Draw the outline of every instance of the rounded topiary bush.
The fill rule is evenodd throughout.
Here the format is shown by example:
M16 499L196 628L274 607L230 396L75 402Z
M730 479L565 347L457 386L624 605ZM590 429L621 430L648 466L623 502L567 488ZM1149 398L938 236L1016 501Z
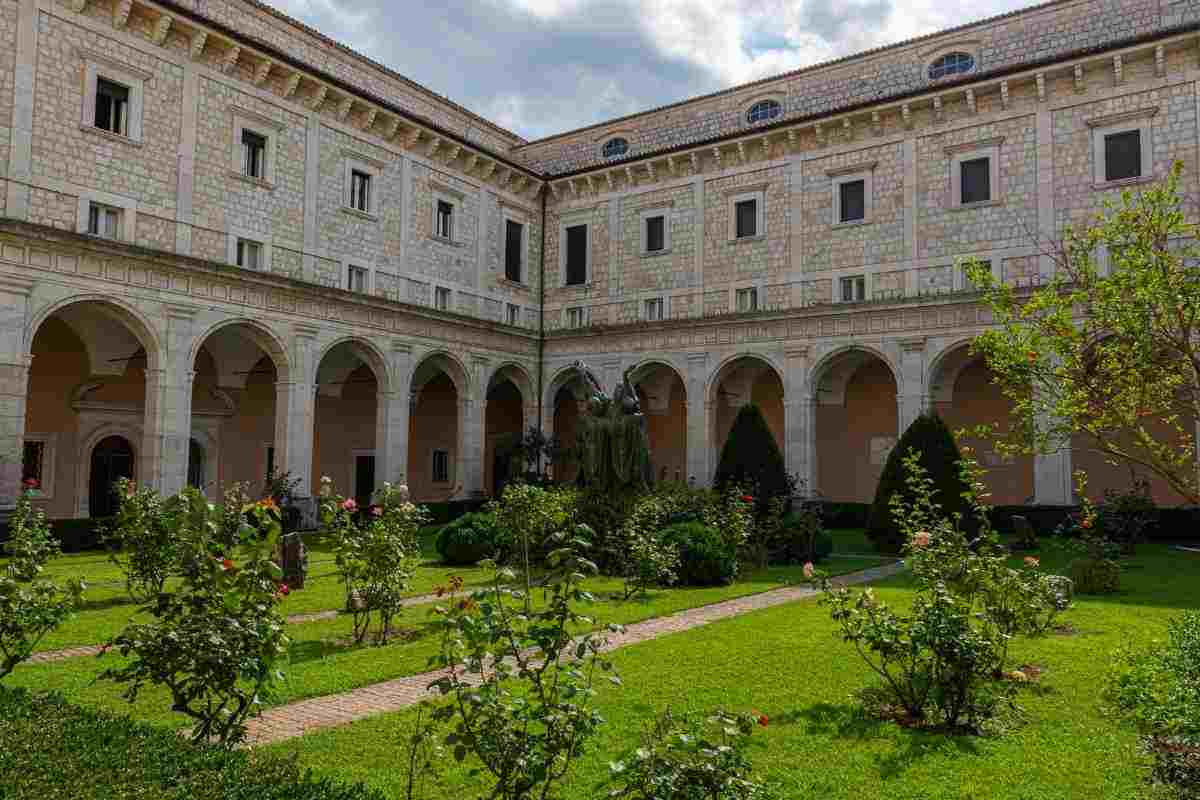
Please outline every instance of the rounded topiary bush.
M678 548L680 555L678 575L680 584L695 586L726 585L733 582L737 575L738 565L735 549L726 542L717 530L698 522L685 522L665 528L661 534L663 541Z
M444 564L451 565L469 565L494 556L497 549L495 520L491 514L480 512L466 514L454 521L447 524L439 531L436 541L436 548Z
M870 511L866 534L881 552L899 553L906 542L904 536L892 517L891 505L892 497L898 493L908 494L903 460L911 450L916 450L920 457L920 463L933 483L933 500L939 504L944 515L951 518L959 516L963 530L970 536L974 536L977 525L970 506L962 494L969 488L960 475L958 464L962 457L952 434L940 417L935 414L926 414L918 417L903 434L888 456Z
M722 450L713 483L719 488L731 484L753 489L761 499L790 494L791 486L786 469L784 457L759 407L752 403L740 407Z

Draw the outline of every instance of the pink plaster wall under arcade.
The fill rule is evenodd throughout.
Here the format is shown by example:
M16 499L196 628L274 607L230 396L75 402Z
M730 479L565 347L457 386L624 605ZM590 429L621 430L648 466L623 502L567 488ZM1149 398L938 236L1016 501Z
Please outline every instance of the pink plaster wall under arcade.
M316 399L313 456L312 487L318 487L322 476L330 476L337 492L348 497L354 496L356 489L354 483L355 451L374 451L376 446L376 417L378 385L370 366L362 365L346 377L338 395L317 393Z
M869 502L873 499L883 466L883 458L871 459L872 440L881 437L897 437L898 417L896 384L888 367L880 361L867 362L855 372L847 384L844 405L816 405L817 490L827 499L846 502Z
M511 381L505 381L490 389L485 416L484 491L491 495L495 482L495 456L498 441L524 432L524 416L523 401L519 391Z
M418 502L435 502L450 499L455 493L461 471L461 456L458 452L458 395L453 381L443 373L428 381L421 390L418 401L410 416L409 431L408 483L413 499ZM432 456L434 449L444 449L450 453L450 481L434 483L432 479Z
M781 381L774 372L768 369L759 374L752 385L750 398L752 402L758 406L781 452L785 452L784 427L784 393ZM721 391L719 386L715 407L716 421L715 456L718 461L726 443L740 407L735 407Z
M1072 472L1083 470L1088 476L1087 495L1095 501L1101 501L1105 490L1126 491L1131 487L1135 476L1149 481L1152 495L1156 503L1161 506L1176 506L1185 504L1183 497L1164 479L1143 466L1130 466L1127 461L1116 464L1109 463L1106 456L1095 448L1094 440L1084 434L1076 434L1072 439ZM1155 425L1149 426L1153 434L1161 441L1178 441L1178 436L1167 424L1159 422ZM1188 421L1189 431L1195 431L1195 424ZM1134 446L1131 451L1136 455L1140 450Z
M578 428L579 402L569 391L560 391L556 399L553 429L562 447L573 449L576 445L576 436ZM553 471L555 480L562 484L574 481L578 475L577 455L564 463L555 465Z
M668 385L669 394L664 411L652 411L651 406L662 402L652 403L643 396L642 409L646 417L647 436L651 457L652 478L656 481L686 481L688 477L687 470L686 445L687 425L686 390L681 380L675 375Z

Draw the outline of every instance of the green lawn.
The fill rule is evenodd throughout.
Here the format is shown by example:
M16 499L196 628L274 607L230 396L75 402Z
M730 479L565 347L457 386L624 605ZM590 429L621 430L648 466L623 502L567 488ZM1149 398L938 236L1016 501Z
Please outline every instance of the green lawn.
M850 647L839 640L826 609L808 601L757 612L617 651L612 657L625 682L624 688L602 687L599 702L607 722L596 744L582 760L565 794L568 799L601 797L609 763L632 746L645 718L666 706L700 712L720 706L736 710L759 709L770 716L771 726L754 737L750 756L783 798L890 798L920 800L1055 800L1136 798L1145 775L1134 732L1102 714L1097 693L1113 653L1123 646L1142 646L1163 635L1168 617L1200 603L1200 555L1171 551L1162 546L1143 546L1126 567L1121 594L1105 598L1082 597L1065 618L1077 632L1018 643L1013 650L1021 663L1037 663L1046 670L1039 685L1022 693L1025 720L1003 736L985 739L949 737L856 719L852 692L870 682L868 673ZM301 764L325 775L365 782L400 798L400 750L414 711L381 716L271 746L276 751L298 754ZM459 766L443 777L434 796L445 798L473 796L481 786ZM911 598L911 583L904 576L882 583L876 591L883 600L901 605ZM1062 555L1043 554L1044 566L1062 569Z

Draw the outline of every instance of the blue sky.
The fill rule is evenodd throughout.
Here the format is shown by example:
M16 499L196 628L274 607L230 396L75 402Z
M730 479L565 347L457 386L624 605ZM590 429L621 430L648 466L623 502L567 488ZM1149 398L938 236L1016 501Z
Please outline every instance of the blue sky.
M390 0L267 0L285 12L491 120L531 139L567 130L1008 11L1027 4L1013 0L980 0L964 15L962 6L933 0L643 0L443 0L436 5Z

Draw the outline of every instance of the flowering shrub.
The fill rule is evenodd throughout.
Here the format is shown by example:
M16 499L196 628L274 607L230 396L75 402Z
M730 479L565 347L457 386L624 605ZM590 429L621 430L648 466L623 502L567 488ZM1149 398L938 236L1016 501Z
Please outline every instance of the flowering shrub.
M30 656L44 636L67 620L78 606L84 587L83 582L77 578L60 585L42 575L45 565L60 553L59 544L52 536L43 512L32 507L31 496L37 486L25 485L9 521L10 540L4 546L11 559L0 575L0 680Z
M770 796L763 786L750 778L751 765L745 754L746 744L756 727L768 727L768 717L760 712L734 714L718 710L703 719L692 716L678 716L667 710L647 726L639 747L623 760L609 764L614 787L608 797L636 800L763 800Z
M1077 492L1083 497L1081 512L1070 517L1056 532L1060 546L1076 556L1067 566L1075 591L1083 594L1110 594L1118 591L1120 583L1120 544L1109 538L1100 522L1101 515L1088 499L1086 493L1086 476L1081 472L1076 472Z
M674 491L650 493L639 498L620 529L620 537L622 556L619 562L620 572L625 581L625 598L644 594L653 586L669 586L676 582L679 565L679 547L666 540L661 533L673 517L686 509L686 494Z
M179 517L184 508L177 498L164 498L150 488L140 488L131 479L121 478L114 487L120 503L117 512L105 532L105 544L113 548L108 558L123 572L128 593L135 602L147 603L163 591L167 580L181 570L184 546L180 533L181 521Z
M365 639L373 618L377 618L375 641L381 645L390 637L392 620L400 611L414 571L420 557L419 530L430 520L427 512L409 501L408 487L385 483L378 494L377 502L365 513L360 515L356 500L335 495L329 478L322 478L322 517L333 538L336 563L346 585L349 609L353 612L354 641L361 643Z
M739 568L736 551L721 532L700 522L684 522L670 527L662 532L661 538L666 546L677 548L679 553L678 577L682 584L692 586L728 585L736 579Z
M569 529L576 519L577 497L574 489L548 488L522 483L513 483L506 486L500 500L489 504L488 511L495 517L496 529L497 559L500 563L521 565L527 573L532 565L542 563L554 545L555 533ZM589 528L588 536L595 536Z
M718 531L725 542L736 552L748 543L753 529L756 498L745 493L740 487L731 484L724 488L707 493L701 514L701 520L707 526Z
M949 730L979 731L1005 706L1012 706L1014 687L1005 677L1012 674L1007 658L1012 638L1041 632L1065 605L1053 592L1036 559L1027 560L1019 570L1007 567L1007 554L990 527L978 494L982 485L977 469L969 460L959 463L968 501L981 535L971 541L962 530L959 517L947 518L934 500L935 487L914 450L904 458L908 491L894 495L892 518L906 537L905 552L918 586L910 615L899 615L867 590L855 594L822 578L823 602L829 606L845 640L852 643L883 683L883 705L901 713L909 722L944 726Z
M218 536L221 513L191 486L171 502L188 528L180 540L186 568L178 587L158 593L142 610L155 618L151 623L131 623L105 646L131 658L125 665L104 670L100 678L127 684L124 695L132 703L146 684L167 686L172 696L172 709L195 719L192 740L212 740L229 747L245 737L245 721L258 709L257 701L277 677L276 662L285 654L288 641L277 605L289 591L278 565L271 560L281 535L278 506L269 498L244 509L250 513L249 524L242 526L238 551L227 549Z
M574 638L572 630L592 628L594 621L574 608L593 599L580 585L585 576L596 573L595 565L585 557L590 532L581 526L572 531L560 530L550 535L551 549L545 560L550 570L540 585L550 594L545 606L535 610L529 591L508 588L517 576L507 568L499 570L491 588L460 596L461 578L437 590L443 598L433 611L441 640L440 652L429 664L446 672L430 686L452 701L435 708L434 718L453 727L443 740L459 762L473 754L495 785L486 796L506 800L553 797L604 720L593 706L596 674L612 667L600 654L606 639L591 633Z

